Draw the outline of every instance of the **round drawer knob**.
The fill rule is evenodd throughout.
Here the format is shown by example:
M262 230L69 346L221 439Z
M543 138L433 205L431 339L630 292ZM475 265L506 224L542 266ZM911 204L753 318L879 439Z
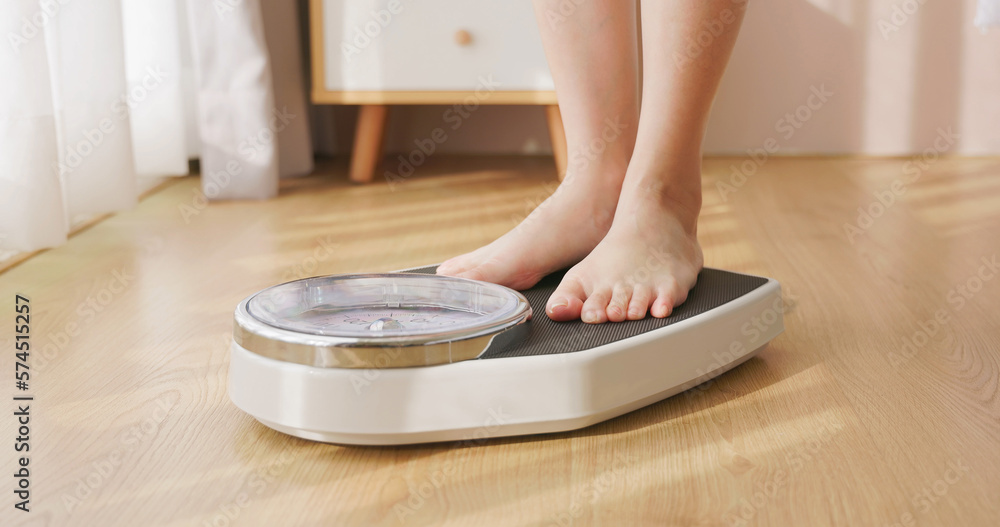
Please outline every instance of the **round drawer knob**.
M456 43L462 46L468 46L472 41L472 36L470 32L464 29L456 31L454 38Z

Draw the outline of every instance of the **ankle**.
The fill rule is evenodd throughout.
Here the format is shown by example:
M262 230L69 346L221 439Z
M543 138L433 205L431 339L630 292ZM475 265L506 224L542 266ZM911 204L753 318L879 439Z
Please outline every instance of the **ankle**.
M567 144L568 159L567 175L574 173L585 177L607 178L616 179L619 186L624 178L632 156L635 144L634 138L624 134L617 134L612 136L604 135L597 135L585 140L575 138Z
M600 159L593 163L578 162L576 166L571 166L568 170L565 178L561 183L557 192L563 192L575 196L574 201L585 206L589 203L598 212L608 209L613 213L622 192L628 162L621 163L616 161Z
M696 236L698 218L702 203L702 195L699 177L690 174L683 176L673 171L668 177L662 174L650 174L646 177L638 177L626 183L626 189L622 194L619 205L641 214L641 210L660 211L676 218L687 233L692 236Z
M687 180L683 181L667 180L653 183L648 186L648 194L664 206L696 219L699 214L702 204L702 192L699 178L696 185Z

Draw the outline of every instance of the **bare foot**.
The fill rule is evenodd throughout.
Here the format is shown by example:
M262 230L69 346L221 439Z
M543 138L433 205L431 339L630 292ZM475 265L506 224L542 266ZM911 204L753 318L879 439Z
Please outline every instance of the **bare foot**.
M451 259L441 264L437 270L438 274L462 277L495 283L516 289L528 289L548 274L577 263L599 243L611 226L625 170L624 162L616 165L592 168L584 175L569 174L552 195L543 202L516 227L493 242L472 252Z
M627 179L610 231L593 251L567 273L547 304L547 314L552 320L565 321L579 318L588 323L642 319L649 312L653 317L662 318L668 316L674 308L685 300L703 265L703 256L696 234L697 218L701 203L700 189L683 192L664 188L659 181L645 182L640 180L634 185Z

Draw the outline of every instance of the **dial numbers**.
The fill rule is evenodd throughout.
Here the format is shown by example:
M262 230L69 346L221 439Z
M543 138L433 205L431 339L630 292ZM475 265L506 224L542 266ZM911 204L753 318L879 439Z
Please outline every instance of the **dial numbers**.
M374 334L400 332L410 332L458 326L474 322L483 316L477 313L436 307L370 306L363 308L337 308L330 306L318 306L298 314L297 321L304 328L325 333L336 333L343 330L356 331L366 329Z

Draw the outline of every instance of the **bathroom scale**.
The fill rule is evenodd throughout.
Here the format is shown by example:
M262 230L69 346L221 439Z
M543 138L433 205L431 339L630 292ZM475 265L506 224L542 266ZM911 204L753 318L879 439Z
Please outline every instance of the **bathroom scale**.
M582 428L657 402L709 380L753 357L784 329L780 284L773 279L708 268L702 270L686 301L665 318L597 324L552 321L545 315L545 303L565 273L554 273L523 293L485 282L434 275L436 265L390 273L321 276L294 281L264 289L241 302L236 309L230 368L229 396L238 407L274 430L309 440L355 445L393 445L557 432Z

